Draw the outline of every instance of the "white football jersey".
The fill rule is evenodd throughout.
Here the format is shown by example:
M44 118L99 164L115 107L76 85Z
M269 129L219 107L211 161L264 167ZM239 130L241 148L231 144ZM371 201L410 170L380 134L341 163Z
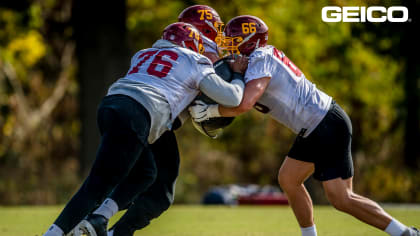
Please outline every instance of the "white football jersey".
M269 113L274 119L283 124L294 132L302 135L306 137L312 132L325 116L333 99L323 92L316 88L314 84L307 80L301 71L286 57L284 53L269 45L264 47L256 49L250 56L248 68L245 74L245 83L264 77L271 77L270 81L265 91L256 104L255 108L264 113Z
M149 136L149 143L153 143L165 130L169 129L175 119L193 100L198 95L200 81L206 76L211 73L215 73L211 61L206 57L190 50L180 47L165 40L158 40L151 48L138 51L132 58L130 68L126 76L120 79L113 84L108 91L108 95L117 94L123 94L132 97L146 107L151 116L151 128Z

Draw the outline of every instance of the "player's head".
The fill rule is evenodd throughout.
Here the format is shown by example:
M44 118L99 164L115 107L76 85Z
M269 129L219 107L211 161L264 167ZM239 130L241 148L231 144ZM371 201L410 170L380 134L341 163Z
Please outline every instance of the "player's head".
M199 31L192 25L187 23L181 22L176 22L178 23L173 23L167 26L163 31L162 38L180 46L192 50L201 54L204 52L204 48L202 42L203 44Z
M216 42L216 38L221 36L222 32L223 23L218 13L212 8L206 5L195 5L187 8L182 11L178 17L178 21L188 23L194 25L201 33L212 41Z
M243 15L232 18L226 25L224 32L224 36L221 43L221 48L228 51L233 54L238 54L249 55L257 48L266 46L268 38L268 27L262 20L257 17L249 15Z

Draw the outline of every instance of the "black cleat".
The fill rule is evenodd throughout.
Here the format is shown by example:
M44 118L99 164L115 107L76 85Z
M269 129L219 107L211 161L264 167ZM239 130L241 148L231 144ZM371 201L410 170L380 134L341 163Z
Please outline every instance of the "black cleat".
M400 236L420 236L420 232L417 228L413 227L409 227L409 229L408 227L406 231L404 231L404 233Z
M82 221L79 225L79 229L84 235L91 236L107 236L107 231L108 219L101 215L95 214L90 214L89 216Z

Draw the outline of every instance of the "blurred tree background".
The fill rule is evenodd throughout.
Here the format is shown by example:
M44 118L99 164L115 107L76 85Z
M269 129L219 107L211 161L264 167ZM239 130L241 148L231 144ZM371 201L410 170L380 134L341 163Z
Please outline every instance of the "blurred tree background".
M420 76L418 24L417 11L420 1L339 1L233 0L228 2L219 0L204 1L151 0L100 1L63 0L29 0L25 1L7 1L0 4L0 204L53 204L66 202L86 175L94 158L99 136L96 126L96 107L110 84L124 74L129 67L130 58L137 50L150 47L159 38L164 27L177 20L177 16L185 7L196 4L208 4L217 10L225 22L236 15L249 14L262 18L270 28L269 43L284 51L317 86L335 98L349 114L353 123L353 156L355 164L355 190L379 201L398 202L420 202ZM235 119L234 123L226 129L223 136L214 141L196 132L189 122L177 132L182 161L180 177L177 182L176 202L197 203L203 193L212 185L234 183L276 184L277 171L294 140L295 135L268 117L253 111ZM321 8L328 5L349 6L383 6L406 5L410 12L410 21L405 23L322 23ZM309 180L307 184L317 203L325 202L317 182Z

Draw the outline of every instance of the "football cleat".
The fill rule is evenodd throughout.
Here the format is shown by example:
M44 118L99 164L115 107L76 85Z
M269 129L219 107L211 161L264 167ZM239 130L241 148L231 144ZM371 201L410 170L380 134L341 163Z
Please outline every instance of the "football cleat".
M413 227L409 227L409 229L408 227L406 231L403 231L405 232L401 235L404 236L420 236L420 232L417 228Z
M83 231L80 230L80 222L79 224L74 227L76 228L74 228L67 234L64 236L83 236Z
M107 236L107 231L108 219L101 215L95 214L90 214L86 219L82 220L78 227L75 230L76 233L78 229L83 234L81 235L94 236Z
M80 230L79 225L77 225L74 229L67 234L65 235L68 236L83 236L83 231Z

